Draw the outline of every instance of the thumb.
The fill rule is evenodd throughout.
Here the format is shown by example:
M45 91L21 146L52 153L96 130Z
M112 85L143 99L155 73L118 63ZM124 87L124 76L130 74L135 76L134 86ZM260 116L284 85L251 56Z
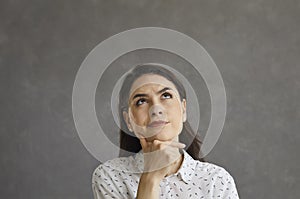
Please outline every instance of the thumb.
M141 137L139 138L140 142L140 143L142 147L142 149L146 149L147 147L147 142L145 138Z

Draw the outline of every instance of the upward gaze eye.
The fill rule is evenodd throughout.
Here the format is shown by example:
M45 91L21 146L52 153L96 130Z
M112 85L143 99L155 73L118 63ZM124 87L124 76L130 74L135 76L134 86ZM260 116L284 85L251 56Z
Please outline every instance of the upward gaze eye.
M163 98L172 98L172 95L170 93L166 92L162 94Z
M136 106L142 105L145 101L146 103L146 99L142 98L136 101Z
M143 104L148 102L146 98L142 98L138 99L135 103L135 104L137 107ZM169 99L173 98L172 94L171 94L167 92L166 92L161 95L163 99Z

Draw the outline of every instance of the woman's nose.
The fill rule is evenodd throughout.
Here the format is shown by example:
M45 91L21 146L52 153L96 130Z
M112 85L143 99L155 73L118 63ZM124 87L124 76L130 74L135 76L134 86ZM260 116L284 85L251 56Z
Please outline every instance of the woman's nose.
M149 112L151 116L154 116L163 115L164 111L164 108L160 105L154 105L150 108Z

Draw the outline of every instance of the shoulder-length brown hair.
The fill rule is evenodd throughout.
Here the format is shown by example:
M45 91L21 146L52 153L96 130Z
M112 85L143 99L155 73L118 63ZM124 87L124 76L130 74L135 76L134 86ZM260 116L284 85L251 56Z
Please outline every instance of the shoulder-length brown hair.
M158 64L146 63L148 64L137 65L125 78L119 94L119 104L120 128L120 156L127 156L129 152L137 153L142 149L140 143L139 139L132 133L128 129L125 121L123 117L123 111L128 112L128 105L129 93L132 85L135 80L141 76L147 74L156 74L166 78L173 83L176 87L178 91L180 96L180 100L186 99L186 92L181 82L177 79L173 73ZM181 133L179 136L180 141L187 144L191 139L192 141L186 151L196 160L204 161L204 159L200 157L201 153L200 149L201 149L202 142L198 133L195 133L187 120L183 124L183 128ZM123 128L126 132L122 131Z

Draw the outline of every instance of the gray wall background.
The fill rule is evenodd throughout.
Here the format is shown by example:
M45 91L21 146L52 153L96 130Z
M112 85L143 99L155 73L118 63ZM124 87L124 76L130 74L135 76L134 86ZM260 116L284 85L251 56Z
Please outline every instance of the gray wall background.
M300 116L299 103L300 73L299 61L300 49L300 1L292 0L281 1L267 0L242 1L236 0L182 1L178 0L168 1L164 0L158 1L133 0L113 1L87 0L83 1L42 1L38 0L22 1L13 0L7 1L1 0L0 5L0 89L1 93L0 104L1 108L0 123L0 198L65 198L92 198L91 183L91 176L94 169L99 163L85 148L78 137L72 117L71 101L73 84L77 70L85 57L97 44L112 35L128 29L145 26L154 26L170 28L187 34L202 44L217 64L222 75L226 87L228 104L226 122L221 137L211 153L207 156L207 160L225 167L234 177L241 198L255 198L259 199L274 198L300 198L299 176L299 122Z

